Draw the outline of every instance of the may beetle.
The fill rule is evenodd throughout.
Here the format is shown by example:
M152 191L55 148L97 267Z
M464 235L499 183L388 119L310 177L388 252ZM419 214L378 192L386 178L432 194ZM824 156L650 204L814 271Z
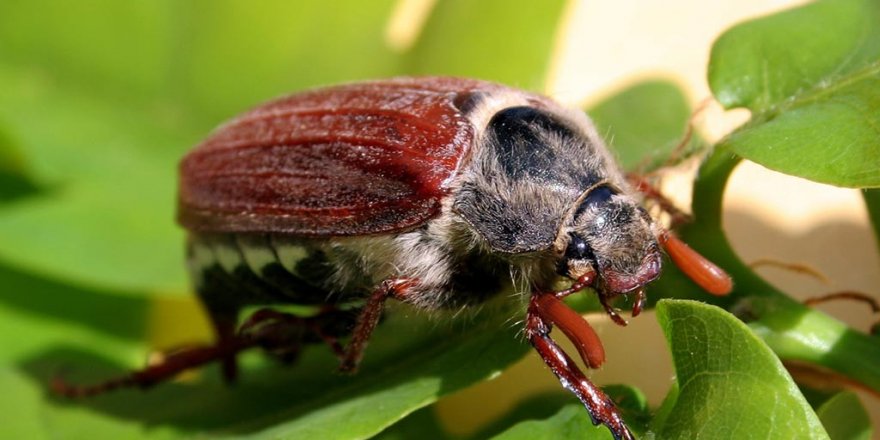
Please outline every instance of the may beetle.
M635 294L633 316L641 310L645 285L660 276L662 244L692 277L720 290L731 289L727 277L653 222L584 113L567 109L547 98L497 84L468 79L433 77L362 82L307 91L263 104L221 126L183 159L180 168L179 221L188 231L188 263L197 292L209 312L219 337L215 345L181 350L159 364L98 386L80 387L56 381L55 390L66 395L90 395L121 386L149 386L190 367L221 359L227 379L234 378L236 353L257 345L283 358L292 359L304 343L325 341L339 354L342 371L355 371L388 297L425 309L443 309L477 303L512 284L529 298L525 335L562 384L584 403L595 424L604 423L619 440L632 437L611 400L594 385L548 335L555 324L574 342L580 357L591 369L604 363L604 348L587 323L559 300L590 285L616 322L624 323L609 304L616 295ZM239 325L239 313L245 305L316 304L322 311L312 318L301 318L267 308L256 312ZM558 292L550 288L560 276L573 280L570 288ZM351 336L344 347L336 339Z

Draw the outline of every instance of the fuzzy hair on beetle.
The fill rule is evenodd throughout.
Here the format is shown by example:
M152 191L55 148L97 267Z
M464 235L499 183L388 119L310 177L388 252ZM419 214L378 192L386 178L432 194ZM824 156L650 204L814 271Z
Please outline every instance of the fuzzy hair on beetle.
M555 325L573 342L582 361L592 369L604 363L604 349L590 326L560 299L591 286L614 321L625 324L610 303L619 295L634 294L633 317L643 308L644 286L660 276L662 246L690 277L722 294L732 288L725 274L656 224L641 205L641 196L632 188L585 113L562 106L545 97L498 84L462 78L422 77L354 83L306 91L262 104L219 127L181 161L178 221L188 231L187 260L195 289L208 311L218 336L215 344L175 352L165 362L95 386L79 386L56 380L54 390L68 396L91 395L126 386L150 387L185 369L220 360L228 380L236 376L236 354L257 346L284 360L293 360L304 344L325 343L339 356L341 371L355 372L389 297L426 311L475 305L513 285L527 301L525 336L564 387L584 403L594 423L606 425L617 440L633 438L613 402L587 379L574 361L549 336ZM271 309L278 304L316 305L320 311L313 317L303 318ZM557 292L551 287L561 278L570 279L570 287ZM249 316L239 316L247 306L266 306Z

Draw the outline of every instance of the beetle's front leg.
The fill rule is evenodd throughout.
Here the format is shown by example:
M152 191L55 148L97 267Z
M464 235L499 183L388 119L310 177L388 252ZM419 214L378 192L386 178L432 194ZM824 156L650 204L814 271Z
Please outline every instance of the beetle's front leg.
M345 349L339 368L342 373L352 373L356 372L367 344L381 317L385 301L389 298L394 298L400 300L405 300L408 292L418 282L409 278L393 278L384 281L372 292L358 317L350 340Z
M613 402L604 392L588 380L571 358L565 353L549 335L552 329L552 323L556 323L574 343L585 362L592 368L599 366L604 360L604 352L598 339L595 334L582 318L562 303L551 293L536 293L531 297L526 320L526 335L544 362L553 372L565 388L576 395L586 407L594 424L603 424L608 427L616 440L629 440L634 438ZM570 328L578 324L571 320L570 314L577 316L582 325L590 330L583 334L583 327ZM585 347L591 343L594 347ZM577 336L569 335L570 331Z

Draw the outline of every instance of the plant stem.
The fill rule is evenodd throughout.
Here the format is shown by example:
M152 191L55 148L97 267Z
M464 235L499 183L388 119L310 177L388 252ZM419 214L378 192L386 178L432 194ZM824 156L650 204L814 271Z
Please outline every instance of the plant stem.
M876 391L880 391L880 339L854 330L824 313L799 303L766 282L736 256L722 229L722 206L724 190L730 175L740 161L722 142L703 163L694 185L693 202L695 221L681 230L681 235L696 249L728 272L734 278L734 291L727 297L709 301L725 307L745 321L774 351L781 359L813 363L861 383ZM880 203L877 193L871 194L875 209Z

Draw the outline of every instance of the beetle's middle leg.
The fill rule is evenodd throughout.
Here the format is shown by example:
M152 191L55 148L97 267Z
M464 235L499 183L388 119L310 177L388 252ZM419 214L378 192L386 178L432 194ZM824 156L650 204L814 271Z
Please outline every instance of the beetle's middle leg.
M406 300L407 294L418 281L408 278L393 278L384 281L374 290L367 300L358 317L350 340L345 348L340 365L339 370L345 373L353 373L357 370L367 344L381 317L385 301L390 298Z

